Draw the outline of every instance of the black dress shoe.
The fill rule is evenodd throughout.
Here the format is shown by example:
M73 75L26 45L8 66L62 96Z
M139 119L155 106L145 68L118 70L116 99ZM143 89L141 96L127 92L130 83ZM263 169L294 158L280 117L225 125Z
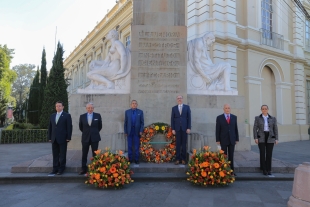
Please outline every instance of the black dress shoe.
M263 175L267 175L267 171L263 171Z
M268 171L268 175L272 175L270 171Z
M87 171L81 171L80 170L79 175L83 175L87 173Z
M236 177L237 176L236 173L233 173L233 176Z
M53 175L57 174L57 171L53 170L53 171L49 173L49 175Z
M62 175L63 173L63 171L59 171L58 170L57 175Z
M135 161L135 164L139 164L139 161Z

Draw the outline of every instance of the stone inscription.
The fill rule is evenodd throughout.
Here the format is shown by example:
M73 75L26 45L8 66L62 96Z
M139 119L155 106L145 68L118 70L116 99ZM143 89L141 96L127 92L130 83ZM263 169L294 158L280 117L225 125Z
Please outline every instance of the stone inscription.
M180 68L185 66L180 65L185 61L181 61L182 53L179 53L181 46L180 32L169 32L171 31L161 32L141 30L139 33L139 41L138 45L139 51L138 56L137 67L139 67L138 78L138 93L169 93L174 94L179 93L180 87L179 82L181 78Z

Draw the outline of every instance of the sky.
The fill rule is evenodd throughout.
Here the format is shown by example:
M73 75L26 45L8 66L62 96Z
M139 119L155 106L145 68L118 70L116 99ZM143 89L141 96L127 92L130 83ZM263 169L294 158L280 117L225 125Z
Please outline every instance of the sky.
M33 64L40 67L43 47L46 51L47 69L50 70L55 49L55 35L56 37L56 44L59 40L65 52L63 57L66 58L89 32L103 19L109 9L113 8L115 4L115 0L0 0L0 45L6 45L15 52L10 67L22 64Z

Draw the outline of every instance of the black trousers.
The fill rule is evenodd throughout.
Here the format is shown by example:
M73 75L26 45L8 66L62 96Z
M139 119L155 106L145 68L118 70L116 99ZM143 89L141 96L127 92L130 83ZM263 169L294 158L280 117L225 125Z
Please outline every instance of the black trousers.
M92 143L91 138L89 142L82 142L82 169L83 171L87 171L88 167L87 169L87 158L89 150L89 146L91 146L92 152L93 157L96 156L95 151L98 150L99 141L95 142L93 142Z
M228 159L230 162L231 169L234 170L234 155L235 145L230 144L228 145L222 145L221 143L221 150L225 151L224 152L224 155L225 153L228 157Z
M55 140L52 144L52 148L53 162L53 171L57 171L62 172L65 170L66 164L67 145L67 142L60 144Z
M267 143L268 138L269 136L269 132L264 132L265 134L265 142L261 143L258 144L259 149L260 153L260 164L261 170L269 172L271 171L272 159L272 153L274 145L274 143Z
M182 160L186 161L186 157L187 153L186 149L187 141L187 133L181 129L177 131L176 132L176 160L182 161Z

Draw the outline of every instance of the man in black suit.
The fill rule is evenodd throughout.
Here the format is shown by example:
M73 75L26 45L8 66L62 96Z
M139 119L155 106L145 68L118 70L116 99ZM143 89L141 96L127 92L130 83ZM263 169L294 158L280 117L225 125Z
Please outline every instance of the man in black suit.
M229 104L225 104L223 110L224 110L224 114L219 115L216 120L216 143L221 146L221 148L228 157L228 161L229 160L231 165L231 169L234 170L234 161L233 161L235 145L239 142L239 138L237 122L237 116L234 115L230 113L231 109ZM236 176L235 172L234 175Z
M171 119L171 123L172 133L177 136L176 137L176 160L175 164L177 165L181 163L186 165L186 152L187 134L190 133L191 127L191 114L190 107L187 105L183 104L183 96L179 95L177 97L177 101L178 105L172 107Z
M49 174L55 174L60 175L64 172L66 165L67 143L71 140L72 130L72 122L71 115L63 111L64 107L63 102L59 101L57 101L55 105L57 113L52 114L50 117L49 125L48 130L48 136L49 140L52 144L53 164L53 171Z
M89 146L91 146L92 150L92 154L94 158L95 154L96 156L95 151L98 150L99 141L101 140L100 133L99 133L102 128L102 122L101 115L98 113L93 112L94 108L93 103L88 103L86 106L87 113L80 115L79 124L79 128L82 133L82 140L81 138L82 146L82 171L78 174L82 175L86 173L87 171L87 157L89 150Z

